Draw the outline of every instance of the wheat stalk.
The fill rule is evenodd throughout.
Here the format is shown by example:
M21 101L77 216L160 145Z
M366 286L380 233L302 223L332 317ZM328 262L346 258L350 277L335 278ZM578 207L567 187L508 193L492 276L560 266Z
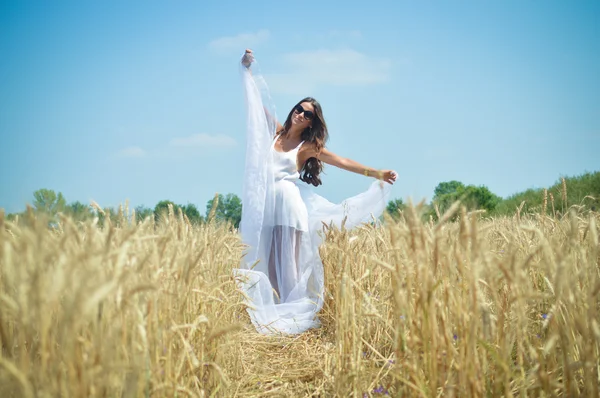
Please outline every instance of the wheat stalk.
M158 222L127 223L118 220L101 228L92 220L77 224L63 215L58 231L49 231L45 217L30 210L26 223L11 222L0 215L0 396L217 396L440 396L598 396L600 281L597 268L600 215L574 206L563 218L529 217L518 208L517 217L484 218L455 204L433 224L421 221L424 207L409 205L400 220L378 226L366 225L352 231L327 228L320 251L325 273L325 304L319 315L322 327L297 336L261 336L253 328L232 274L242 255L241 239L226 226L215 221L194 227L179 209ZM554 215L554 197L548 192Z

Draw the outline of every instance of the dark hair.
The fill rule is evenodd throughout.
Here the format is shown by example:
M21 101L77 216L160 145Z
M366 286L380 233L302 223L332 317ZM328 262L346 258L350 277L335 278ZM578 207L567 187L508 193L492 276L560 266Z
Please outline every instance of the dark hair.
M309 103L313 105L314 109L314 116L312 120L312 125L304 130L301 135L301 139L306 142L314 143L318 154L323 149L328 138L328 133L326 124L323 115L321 106L318 101L311 97L306 97L296 104L289 113L283 126L282 135L286 135L292 124L292 117L295 106L305 103ZM302 166L300 172L300 180L312 185L317 186L322 184L321 180L319 176L323 169L323 163L315 157L310 157Z

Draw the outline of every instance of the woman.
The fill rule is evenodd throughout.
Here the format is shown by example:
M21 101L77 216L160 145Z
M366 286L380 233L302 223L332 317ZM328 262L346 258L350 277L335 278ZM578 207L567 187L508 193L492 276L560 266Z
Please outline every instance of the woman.
M397 178L393 170L377 170L338 156L324 148L328 135L320 103L309 97L302 100L290 111L283 126L277 122L266 84L260 74L250 69L254 59L251 49L246 51L242 60L247 112L247 140L245 178L242 196L243 210L240 228L243 242L248 246L237 274L247 298L248 311L255 326L260 333L300 333L319 324L316 314L323 305L323 266L317 249L322 240L319 233L323 223L350 228L381 214L389 197L389 187ZM374 182L368 190L339 204L334 204L317 195L308 188L308 184L319 186L323 163L382 180L388 183Z

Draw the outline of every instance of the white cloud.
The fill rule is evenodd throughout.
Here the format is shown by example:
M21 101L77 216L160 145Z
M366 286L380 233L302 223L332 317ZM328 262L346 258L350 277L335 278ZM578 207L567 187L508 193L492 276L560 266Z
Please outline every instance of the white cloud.
M149 150L145 150L137 146L133 146L122 149L114 154L115 157L121 159L139 159L143 158L152 159L164 159L179 158L196 154L200 151L202 152L223 148L230 148L237 145L236 139L223 134L210 135L212 134L199 133L184 137L178 137L174 138L166 145Z
M243 33L233 36L221 37L210 42L208 46L212 50L221 53L226 53L235 51L242 53L247 48L253 48L269 39L271 33L267 30L263 29L253 33Z
M173 147L199 147L204 148L227 147L231 147L237 145L236 140L229 136L221 134L212 135L203 133L183 137L175 138L170 141L169 145Z
M116 153L116 156L120 158L141 158L146 156L146 151L141 148L136 146L131 146L133 147L128 147L121 150Z
M336 51L326 50L318 50L318 51L294 53L288 54L284 56L284 62L290 66L298 68L300 73L301 71L313 76L318 82L327 83L334 85L362 85L386 82L389 78L389 72L391 68L391 62L386 59L370 57L366 55L353 50L340 50Z
M270 76L266 79L274 92L290 94L308 94L316 88L323 85L338 86L363 86L383 83L389 80L392 63L389 59L369 56L354 50L348 49L344 50L322 50L290 53L283 56L283 65L288 72Z

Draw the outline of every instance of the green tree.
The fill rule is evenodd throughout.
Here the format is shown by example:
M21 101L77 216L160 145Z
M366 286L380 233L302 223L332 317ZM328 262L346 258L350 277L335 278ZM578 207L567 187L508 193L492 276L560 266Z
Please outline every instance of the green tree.
M155 221L159 221L161 216L162 216L166 213L168 213L168 205L172 205L174 213L177 214L178 210L181 207L173 202L168 200L162 200L155 206L154 211Z
M37 211L45 213L51 216L57 215L56 213L64 211L66 205L66 201L64 197L60 191L57 195L53 190L45 189L41 189L33 192L34 199L33 204L36 210Z
M406 206L403 202L403 200L401 199L396 199L389 201L386 210L389 215L396 220L400 219L400 214L399 212L404 210Z
M106 223L106 220L108 217L113 225L118 225L118 210L114 210L116 209L109 207L107 207L103 209L103 213L99 211L96 211L96 215L98 218L98 224L100 227L104 227Z
M198 224L202 222L203 218L196 206L194 204L188 203L187 205L183 206L182 205L182 210L184 214L185 214L192 224Z
M473 210L482 209L488 212L493 212L501 201L500 197L494 194L485 186L478 186L470 185L466 186L462 183L458 181L451 181L438 184L434 191L434 196L432 200L432 205L437 205L441 215L448 210L452 204L458 200L469 210Z
M451 180L453 181L443 182L439 183L434 190L434 199L438 199L444 195L450 194L454 194L461 190L465 188L464 184L455 180Z
M21 213L8 213L6 216L6 220L13 222L14 221L18 218L20 218L24 215Z
M65 213L75 220L80 221L84 221L89 219L93 217L94 215L90 206L84 204L78 201L74 201L67 205L65 209Z
M558 179L555 184L547 188L546 205L546 214L551 215L557 215L564 214L570 206L577 205L583 205L585 209L596 211L600 208L600 171L590 173L588 172L578 176L568 177L564 177L565 182L563 186L562 178ZM524 191L516 193L502 200L496 208L494 215L510 215L515 214L517 208L521 208L521 214L528 214L543 212L543 208L544 188L531 188Z
M434 190L434 195L432 199L432 210L434 210L436 205L440 213L440 215L445 213L455 201L459 200L461 194L465 188L464 184L458 181L452 180L453 181L443 182L439 183ZM434 211L432 215L435 215L435 211Z
M154 216L154 212L153 209L143 206L145 205L140 205L135 208L136 222L143 222L146 218Z
M461 190L460 191L460 198L463 204L470 210L480 209L485 210L488 212L492 212L501 201L500 197L494 194L485 186L476 186L470 185Z
M224 196L221 194L218 195L218 202L215 214L215 220L220 221L229 221L233 224L235 228L238 228L241 220L242 210L242 206L241 199L236 195L231 193ZM206 212L207 219L213 206L214 198L207 202Z
M525 191L514 194L504 199L499 203L494 212L494 215L512 215L516 213L516 209L520 207L521 203L525 202L521 210L522 214L527 213L531 213L537 211L542 208L543 193L543 189L534 189L530 188ZM549 203L549 210L551 210L551 204Z

